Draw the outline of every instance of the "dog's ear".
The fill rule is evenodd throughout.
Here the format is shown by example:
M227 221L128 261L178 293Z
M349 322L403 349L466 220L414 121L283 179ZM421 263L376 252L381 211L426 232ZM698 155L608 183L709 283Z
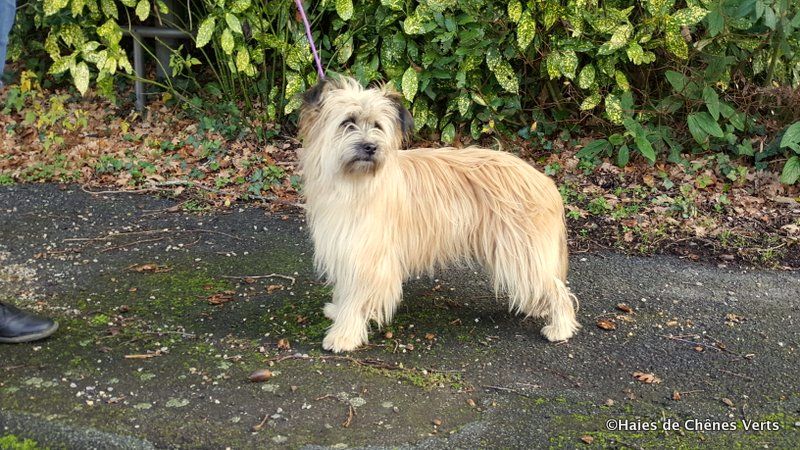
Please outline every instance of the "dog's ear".
M322 103L325 91L327 91L329 87L328 84L330 83L325 79L321 79L317 84L307 91L302 95L303 105L304 108L316 108Z
M393 101L397 110L397 118L402 141L405 143L411 139L414 129L414 121L413 116L403 104L403 96L387 83L382 88L384 95L388 98Z

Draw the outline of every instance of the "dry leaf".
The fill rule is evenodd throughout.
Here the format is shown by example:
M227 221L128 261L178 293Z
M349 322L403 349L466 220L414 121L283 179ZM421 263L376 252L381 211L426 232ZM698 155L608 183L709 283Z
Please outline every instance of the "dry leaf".
M617 327L615 323L611 320L607 319L599 319L596 323L596 325L600 328L604 330L615 330Z
M393 332L389 331L388 331L384 334L384 338L387 339L392 339L393 337Z
M255 371L249 375L248 379L252 382L263 382L268 380L272 378L273 374L270 370L266 369L261 369Z
M674 391L672 396L672 400L676 401L680 401L682 397L681 398L681 393L678 391Z
M663 381L653 373L645 373L636 371L632 374L635 379L646 384L658 384Z
M280 284L271 284L266 287L267 294L271 294L276 291L285 289L284 288L284 286Z
M425 338L425 339L430 341L435 339L435 334L431 333L426 333Z
M733 408L735 405L732 400L724 397L720 399L722 400L721 401L728 406Z
M143 264L133 265L128 267L127 269L133 271L141 273L149 272L150 273L158 273L167 272L171 270L171 268L164 266L159 265L155 263L145 263Z
M595 439L591 436L589 435L585 435L580 438L581 440L582 441L587 444L592 444L594 440Z
M278 340L277 345L278 349L283 350L288 350L291 348L289 340L284 338L282 338Z
M632 308L628 305L624 303L618 303L616 306L618 310L622 311L626 313L632 313Z

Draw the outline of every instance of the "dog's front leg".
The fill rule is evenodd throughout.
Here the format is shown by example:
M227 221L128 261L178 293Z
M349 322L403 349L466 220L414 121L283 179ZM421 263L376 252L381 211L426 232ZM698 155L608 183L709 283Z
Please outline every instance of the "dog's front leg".
M389 322L402 296L402 276L398 266L386 261L368 267L356 268L350 276L338 278L334 286L333 303L326 304L324 314L334 321L323 340L323 348L336 352L351 351L368 342L368 322L373 319L380 325Z

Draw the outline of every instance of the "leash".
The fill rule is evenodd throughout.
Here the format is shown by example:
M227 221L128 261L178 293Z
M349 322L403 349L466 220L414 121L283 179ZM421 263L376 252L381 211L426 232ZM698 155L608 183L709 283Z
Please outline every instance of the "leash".
M322 67L321 61L319 56L311 33L311 29L304 8L302 4L302 0L295 0L296 5L299 12L303 21L306 33L309 43L315 62L320 82L326 78Z

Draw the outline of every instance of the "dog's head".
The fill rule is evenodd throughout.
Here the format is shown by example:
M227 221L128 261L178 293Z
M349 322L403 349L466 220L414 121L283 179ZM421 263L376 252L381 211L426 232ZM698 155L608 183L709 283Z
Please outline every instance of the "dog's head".
M364 88L352 78L342 77L323 81L304 94L299 123L299 134L303 140L307 159L312 159L330 173L334 171L352 175L373 174L401 147L413 129L413 117L402 104L400 95L387 86Z

